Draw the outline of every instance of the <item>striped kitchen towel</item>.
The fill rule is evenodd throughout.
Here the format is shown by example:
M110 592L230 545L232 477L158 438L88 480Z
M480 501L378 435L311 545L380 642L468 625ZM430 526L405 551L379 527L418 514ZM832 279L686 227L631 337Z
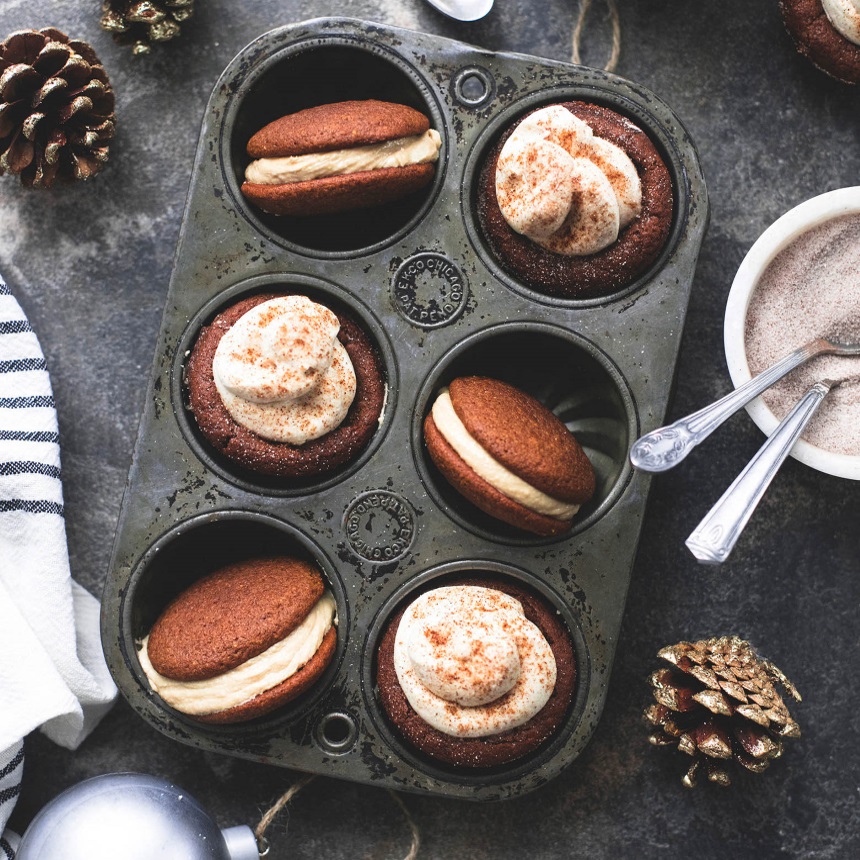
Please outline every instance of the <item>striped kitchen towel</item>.
M104 662L99 633L99 602L71 579L64 521L58 428L49 376L39 342L21 308L0 277L0 860L13 857L14 837L3 830L20 791L24 755L22 739L39 726L55 743L75 749L109 709L117 692Z

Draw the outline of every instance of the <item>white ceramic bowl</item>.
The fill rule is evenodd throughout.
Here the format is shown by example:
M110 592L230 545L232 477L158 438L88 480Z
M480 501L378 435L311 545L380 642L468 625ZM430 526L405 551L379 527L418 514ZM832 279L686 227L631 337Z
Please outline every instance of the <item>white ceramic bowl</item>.
M736 388L747 382L751 377L745 350L745 323L750 300L761 274L777 254L798 236L820 224L838 216L860 213L860 185L832 191L810 199L790 210L770 226L757 240L744 259L733 281L727 304L724 325L724 344L729 373ZM810 467L835 476L860 480L860 457L833 453L799 439L790 455ZM755 423L767 435L771 434L779 422L760 396L745 407Z

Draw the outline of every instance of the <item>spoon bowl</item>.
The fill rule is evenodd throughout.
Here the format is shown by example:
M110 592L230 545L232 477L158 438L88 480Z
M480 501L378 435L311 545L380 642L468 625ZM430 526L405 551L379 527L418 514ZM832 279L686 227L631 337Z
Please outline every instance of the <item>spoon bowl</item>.
M426 0L429 4L449 17L462 21L474 21L485 17L493 7L494 0Z

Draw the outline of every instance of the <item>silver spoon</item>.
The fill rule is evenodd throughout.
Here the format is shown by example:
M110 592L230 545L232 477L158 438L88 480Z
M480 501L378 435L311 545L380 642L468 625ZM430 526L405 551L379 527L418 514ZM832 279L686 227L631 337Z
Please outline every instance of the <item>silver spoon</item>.
M687 539L686 544L698 561L709 564L720 564L727 559L751 516L780 467L828 392L833 388L848 381L855 382L858 376L840 380L825 379L812 386L791 410L720 499L711 509Z
M792 352L742 386L714 403L671 424L648 433L636 441L631 449L630 460L637 469L649 472L661 472L669 470L682 461L689 453L732 415L792 370L812 358L824 354L843 356L860 356L860 344L846 344L833 341L822 337L811 341Z
M428 3L446 15L454 19L462 21L474 21L484 17L489 13L493 5L494 0L427 0Z

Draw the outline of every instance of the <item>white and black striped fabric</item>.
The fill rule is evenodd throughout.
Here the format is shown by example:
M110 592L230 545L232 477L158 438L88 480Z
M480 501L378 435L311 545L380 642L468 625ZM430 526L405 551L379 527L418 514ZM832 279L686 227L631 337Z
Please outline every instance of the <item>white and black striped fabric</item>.
M9 832L3 833L4 825L15 804L21 788L21 776L23 771L24 749L23 740L19 742L0 754L0 860L13 860L18 840L16 835Z
M112 704L117 692L104 663L99 634L99 604L90 594L71 580L65 530L58 427L51 386L40 344L16 300L0 277L0 860L12 860L16 837L3 831L20 790L24 759L23 738L39 726L54 742L75 749Z

